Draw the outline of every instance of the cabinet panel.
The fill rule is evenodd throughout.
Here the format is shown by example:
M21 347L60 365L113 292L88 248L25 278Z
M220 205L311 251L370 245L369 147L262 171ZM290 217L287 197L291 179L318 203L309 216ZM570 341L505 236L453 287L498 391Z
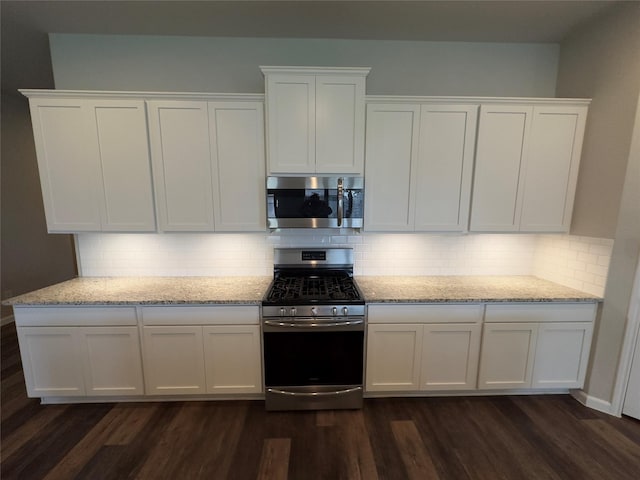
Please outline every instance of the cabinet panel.
M477 388L486 389L529 388L531 383L538 325L533 323L523 323L511 324L493 323L484 325L480 363L480 369Z
M259 310L258 306L246 305L217 305L213 306L207 305L173 306L162 305L164 306L143 306L142 311L143 325L203 325L242 324L246 325L259 323Z
M269 153L268 160L270 173L307 173L315 171L315 134L316 126L315 97L315 77L304 75L282 75L272 74L266 76L266 92L268 121L267 126L268 149Z
M53 99L30 99L30 106L39 171L48 231L61 232L101 231L100 203L101 186L97 153L95 142L95 121L91 116L91 112L87 100Z
M139 340L137 327L91 327L80 329L80 337L84 360L83 365L87 395L95 396L102 395L140 395L144 394Z
M412 196L414 181L411 167L417 155L419 116L419 105L369 104L367 108L366 165L365 229L369 231L406 231L413 230L414 214Z
M135 306L110 306L106 307L94 306L89 307L79 306L14 306L14 311L17 326L97 326L120 325L137 325Z
M362 174L364 158L364 130L365 108L364 104L365 82L364 78L355 78L336 76L318 76L316 80L316 173L343 173Z
M367 391L405 391L418 390L420 378L420 364L422 344L422 325L370 325L368 329L367 344L367 356L366 387Z
M149 101L149 132L151 144L157 210L159 215L160 229L164 231L214 231L213 197L207 102L171 101Z
M521 304L490 304L486 306L485 322L502 322L500 323L513 322L590 322L594 319L597 306L597 303L570 303L530 304L523 303Z
M368 306L367 315L367 321L369 324L378 323L477 323L482 321L484 309L484 305L480 304L460 305L436 305L414 304L375 304Z
M18 327L18 336L28 397L63 396L80 396L85 394L81 355L78 346L79 329L71 327Z
M419 142L419 151L416 171L415 224L415 231L465 231L468 225L471 184L478 107L473 105L422 105L421 110Z
M512 105L482 105L480 111L470 229L474 231L518 231L520 208L518 193L524 178L520 168L522 160L526 155L528 132L531 123L532 107Z
M264 142L264 117L262 104L257 102L209 102L209 119L213 173L213 183L215 187L214 207L215 211L215 230L220 231L262 231L266 229Z
M568 232L569 230L581 151L586 113L586 107L541 107L534 107L529 153L526 163L526 171L520 227L521 231L537 231Z
M552 323L539 325L532 388L582 388L585 377L593 325L590 321L577 323Z
M97 128L97 136L104 192L104 202L102 231L155 231L155 217L153 200L150 159L148 145L145 106L143 101L123 101L104 100L94 102L92 106Z
M203 327L207 393L262 393L262 388L260 336L260 326L211 326Z
M145 381L147 394L171 395L176 394L194 394L205 393L204 353L203 348L202 327L196 326L184 326L176 327L155 326L143 328L143 352Z
M421 389L426 390L458 390L475 389L477 380L481 324L431 324L424 327L422 350Z

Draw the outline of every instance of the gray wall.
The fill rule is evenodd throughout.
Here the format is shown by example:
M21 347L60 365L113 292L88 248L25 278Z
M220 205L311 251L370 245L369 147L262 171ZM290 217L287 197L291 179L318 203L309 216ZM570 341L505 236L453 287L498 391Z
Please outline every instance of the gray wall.
M78 89L258 93L264 91L264 81L258 65L371 66L372 70L367 80L367 94L376 94L515 96L554 96L559 48L558 44L524 44L402 41L199 37L78 35L67 34L50 34L50 41L56 89Z
M605 17L585 26L562 42L561 47L557 86L557 96L592 98L586 129L571 229L572 234L606 238L613 238L615 234L635 115L636 102L640 88L640 3L630 2L617 7Z
M558 84L558 95L592 97L583 150L572 228L573 234L615 238L605 295L605 299L597 325L586 390L589 395L606 402L611 401L634 277L640 249L640 123L638 110L640 99L640 4L634 2L620 5L606 17L575 32L561 44Z
M3 92L1 102L2 171L1 184L1 203L2 207L1 224L1 271L2 299L16 295L76 277L75 254L71 235L51 235L47 234L33 137L27 99L17 94L8 94ZM11 314L11 307L2 307L2 319Z

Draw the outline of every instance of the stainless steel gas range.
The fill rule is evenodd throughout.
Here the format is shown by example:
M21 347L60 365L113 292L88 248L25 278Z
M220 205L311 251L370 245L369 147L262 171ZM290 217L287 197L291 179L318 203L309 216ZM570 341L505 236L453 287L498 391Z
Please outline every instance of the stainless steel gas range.
M365 308L364 299L353 278L353 249L312 248L308 249L276 249L274 253L274 279L262 303L262 318L265 378L265 402L267 410L303 410L357 408L362 407Z

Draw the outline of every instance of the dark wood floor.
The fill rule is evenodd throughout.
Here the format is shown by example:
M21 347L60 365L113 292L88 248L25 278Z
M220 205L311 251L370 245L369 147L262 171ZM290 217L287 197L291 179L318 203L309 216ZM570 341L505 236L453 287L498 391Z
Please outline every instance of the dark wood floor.
M635 479L640 478L640 422L628 418L618 419L585 408L568 396L525 396L365 400L365 407L359 411L267 413L259 401L138 403L134 404L44 405L26 397L14 326L2 327L1 479L185 479L433 479Z

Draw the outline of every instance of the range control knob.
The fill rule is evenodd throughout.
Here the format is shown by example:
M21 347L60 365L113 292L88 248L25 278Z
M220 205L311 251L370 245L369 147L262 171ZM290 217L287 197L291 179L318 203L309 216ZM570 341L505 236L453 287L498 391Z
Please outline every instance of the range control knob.
M317 307L313 306L312 308L311 306L311 314L312 316L316 316L317 314Z
M285 308L280 308L280 316L285 316L286 312Z
M337 316L337 307L332 307L332 314L333 316Z
M346 307L343 307L342 312L344 316L347 316L348 314L348 307L344 306Z
M290 310L290 316L295 316L297 312L295 307L292 307Z

